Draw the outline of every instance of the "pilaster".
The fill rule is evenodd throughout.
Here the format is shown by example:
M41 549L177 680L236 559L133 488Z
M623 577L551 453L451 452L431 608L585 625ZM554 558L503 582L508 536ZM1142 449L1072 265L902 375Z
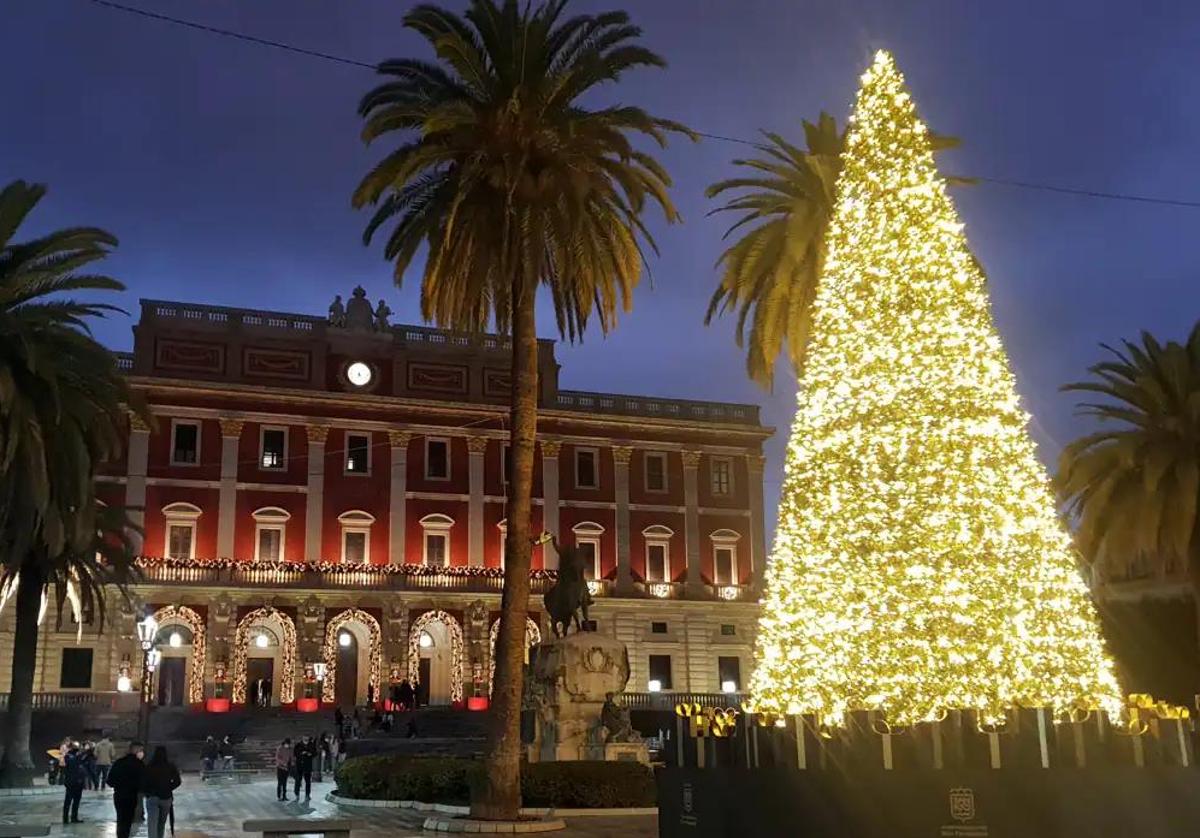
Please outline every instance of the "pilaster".
M756 591L761 591L766 562L763 490L763 480L765 465L765 457L760 454L749 454L747 458L748 482L748 493L751 517L751 534L750 545L752 576L752 585Z
M469 456L469 495L468 518L468 564L474 566L482 566L484 562L484 538L483 534L484 518L484 478L485 456L489 440L485 437L471 437L467 440Z
M125 502L129 519L140 528L145 526L146 483L148 462L148 445L150 430L146 422L138 415L129 413L129 438L128 442ZM131 536L135 543L135 550L141 553L143 536L140 532L132 532Z
M234 558L234 550L236 515L236 489L239 442L244 425L243 421L235 418L223 418L219 420L222 438L221 463L218 514L217 553L218 558Z
M406 538L406 502L407 450L413 434L401 431L389 431L391 463L389 505L389 561L393 564L404 564L406 560L405 554Z
M628 446L614 446L612 450L614 461L614 494L616 506L616 533L617 569L616 592L618 596L627 596L633 594L633 581L630 554L630 514L629 467L633 448Z
M305 559L309 561L318 561L322 559L322 529L324 505L325 448L329 427L313 425L306 428L308 443L308 472L306 510Z
M685 527L685 554L687 566L686 577L687 592L689 596L702 595L703 580L701 574L701 552L699 518L698 471L701 455L698 451L683 451L682 455L684 483Z
M561 449L561 442L556 440L544 440L540 442L542 457L543 514L544 530L555 535L562 543L563 537L559 530L560 523L559 514L560 495L559 474L559 457ZM558 569L558 557L554 549L544 549L543 554L546 569Z

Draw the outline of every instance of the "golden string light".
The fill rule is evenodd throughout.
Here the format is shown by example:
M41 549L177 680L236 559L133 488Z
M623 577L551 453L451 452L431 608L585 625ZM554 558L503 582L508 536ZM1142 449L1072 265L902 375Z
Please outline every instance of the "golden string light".
M188 681L189 703L198 704L204 701L206 655L206 640L207 634L204 620L194 609L181 605L172 605L159 609L152 617L162 629L173 624L181 624L187 627L192 637L191 651L189 663L190 671Z
M368 629L369 639L368 657L369 661L368 683L373 687L372 693L378 699L384 698L381 689L382 653L382 633L378 621L370 614L357 608L349 608L339 613L327 624L323 649L323 658L326 665L326 672L322 687L322 701L329 703L336 701L336 680L338 649L338 634L343 627L352 622L356 622Z
M756 664L750 683L753 710L776 714L814 713L835 724L854 710L880 710L893 725L936 719L948 708L973 708L996 720L1013 705L1061 708L1102 706L1115 716L1123 705L1111 661L1102 643L1096 612L1033 445L1000 337L991 318L986 285L931 153L930 140L891 56L881 51L863 77L846 141L825 263L814 303L812 336L787 453L778 527L756 641Z
M247 674L247 658L250 629L259 624L268 623L273 619L282 626L282 637L280 646L282 677L280 688L280 704L291 704L295 697L297 638L294 622L287 614L271 606L264 606L250 612L239 622L235 631L233 662L233 688L232 703L244 704L246 700Z
M420 636L431 623L440 622L445 626L450 637L451 666L450 671L451 702L459 702L463 700L463 684L465 676L464 641L462 628L458 620L443 610L431 610L423 613L414 621L409 631L408 654L408 680L415 686L419 681Z
M488 659L489 661L488 694L490 697L494 685L495 669L495 653L500 624L500 620L496 619L491 625L489 632ZM528 650L541 642L541 632L536 622L527 616L526 625L525 640L528 660Z

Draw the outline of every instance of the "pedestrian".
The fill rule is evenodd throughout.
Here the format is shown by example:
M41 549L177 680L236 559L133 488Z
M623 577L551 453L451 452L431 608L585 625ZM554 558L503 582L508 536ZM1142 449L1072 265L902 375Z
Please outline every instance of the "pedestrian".
M220 744L218 750L219 755L222 761L222 768L227 771L233 771L235 760L235 751L229 735L225 735Z
M219 755L219 747L211 735L207 737L201 753L202 761L202 774L208 774L213 772Z
M334 716L338 737L344 736L345 730L345 715L340 705L335 708Z
M316 750L312 737L308 736L297 740L293 753L294 763L294 797L299 801L302 780L305 788L305 801L309 801L311 797L312 771Z
M325 771L330 770L332 766L332 744L328 732L322 732L318 744L319 759L318 780L322 778Z
M95 745L94 750L96 766L96 789L103 791L106 787L107 776L113 762L114 746L107 734L103 734L101 738Z
M337 748L336 759L336 765L339 766L343 764L347 757L347 752L346 739L339 737L336 744Z
M293 761L293 752L290 738L285 738L275 753L275 764L277 775L277 801L287 801L287 784L291 773Z
M97 781L96 758L94 750L94 744L89 740L84 743L81 750L81 756L87 779L87 788L91 790L95 790L99 788Z
M414 695L414 690L408 679L403 679L398 689L399 703L404 710L409 710L413 709Z
M351 738L358 738L362 724L360 710L356 707L354 710L351 726Z
M373 683L368 683L367 690L367 704L369 707L374 706L375 702L375 687Z
M132 741L127 754L114 762L109 770L106 782L113 790L113 800L116 813L116 838L129 838L137 807L142 783L142 775L145 769L144 761L144 746L139 741Z
M79 823L79 807L83 792L89 781L86 764L78 743L72 742L62 760L63 768L61 772L62 780L65 790L62 811L62 824Z
M166 748L160 745L156 747L153 756L146 766L142 776L142 790L146 803L146 814L148 838L162 838L173 804L173 792L181 783L180 771L169 759Z

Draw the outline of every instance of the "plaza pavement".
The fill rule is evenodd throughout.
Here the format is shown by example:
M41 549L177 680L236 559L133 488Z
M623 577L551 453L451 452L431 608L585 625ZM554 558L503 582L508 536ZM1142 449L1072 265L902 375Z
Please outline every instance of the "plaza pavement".
M276 817L351 817L362 825L353 832L353 838L408 838L433 835L420 829L425 814L406 810L341 807L325 800L326 794L334 788L332 782L313 784L313 799L308 803L275 801L275 780L266 778L245 784L226 786L204 784L194 775L185 775L183 785L176 792L176 838L231 838L242 834L242 822L248 819ZM67 826L61 824L61 795L41 794L23 797L0 797L0 824L27 823L52 824L51 836L77 836L81 838L113 838L116 834L111 794L86 790L80 810L81 824ZM547 834L569 838L653 838L658 835L657 818L652 816L569 818L567 830ZM146 836L145 825L137 825L134 836Z

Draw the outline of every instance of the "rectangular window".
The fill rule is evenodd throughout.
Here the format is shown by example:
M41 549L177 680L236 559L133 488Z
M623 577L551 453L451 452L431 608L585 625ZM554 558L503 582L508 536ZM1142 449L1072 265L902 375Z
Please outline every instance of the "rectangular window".
M342 562L351 563L366 564L369 558L368 532L363 530L344 530L343 535L343 553Z
M260 468L264 470L281 470L286 467L287 445L287 430L283 428L273 428L263 427L261 431L260 444Z
M199 461L200 435L200 422L176 420L172 424L171 465L197 465Z
M195 526L191 523L168 523L167 554L170 559L190 559L194 557L194 536Z
M734 548L730 546L715 546L714 551L714 582L718 585L738 585L736 566L736 557Z
M426 439L425 458L425 478L432 480L450 480L450 442L445 439Z
M448 563L448 538L446 534L426 532L425 537L425 564L429 566L445 567Z
M740 659L735 656L718 656L718 684L722 692L732 693L739 692L741 688Z
M598 453L597 449L581 448L575 448L575 476L576 488L594 489L599 487L598 459Z
M60 676L60 689L90 689L92 685L93 655L93 650L89 648L62 648Z
M346 450L345 473L350 474L365 475L370 473L370 434L346 433Z
M645 453L645 489L649 492L667 492L667 454L659 452Z
M667 622L661 621L651 621L651 633L658 634L664 634L668 633L668 626Z
M671 668L671 656L650 654L649 659L649 675L648 680L652 683L657 682L658 689L668 691L672 689Z
M584 559L584 575L587 580L600 579L599 558L599 543L597 539L586 539L576 537L576 546Z
M711 493L716 496L729 496L732 492L732 461L727 458L711 458Z
M720 633L723 636L736 636L736 624L721 624Z
M283 528L279 526L271 526L259 525L256 549L256 560L261 561L277 562L283 560Z
M646 559L647 565L646 582L669 582L668 548L666 543L652 542L646 545Z

